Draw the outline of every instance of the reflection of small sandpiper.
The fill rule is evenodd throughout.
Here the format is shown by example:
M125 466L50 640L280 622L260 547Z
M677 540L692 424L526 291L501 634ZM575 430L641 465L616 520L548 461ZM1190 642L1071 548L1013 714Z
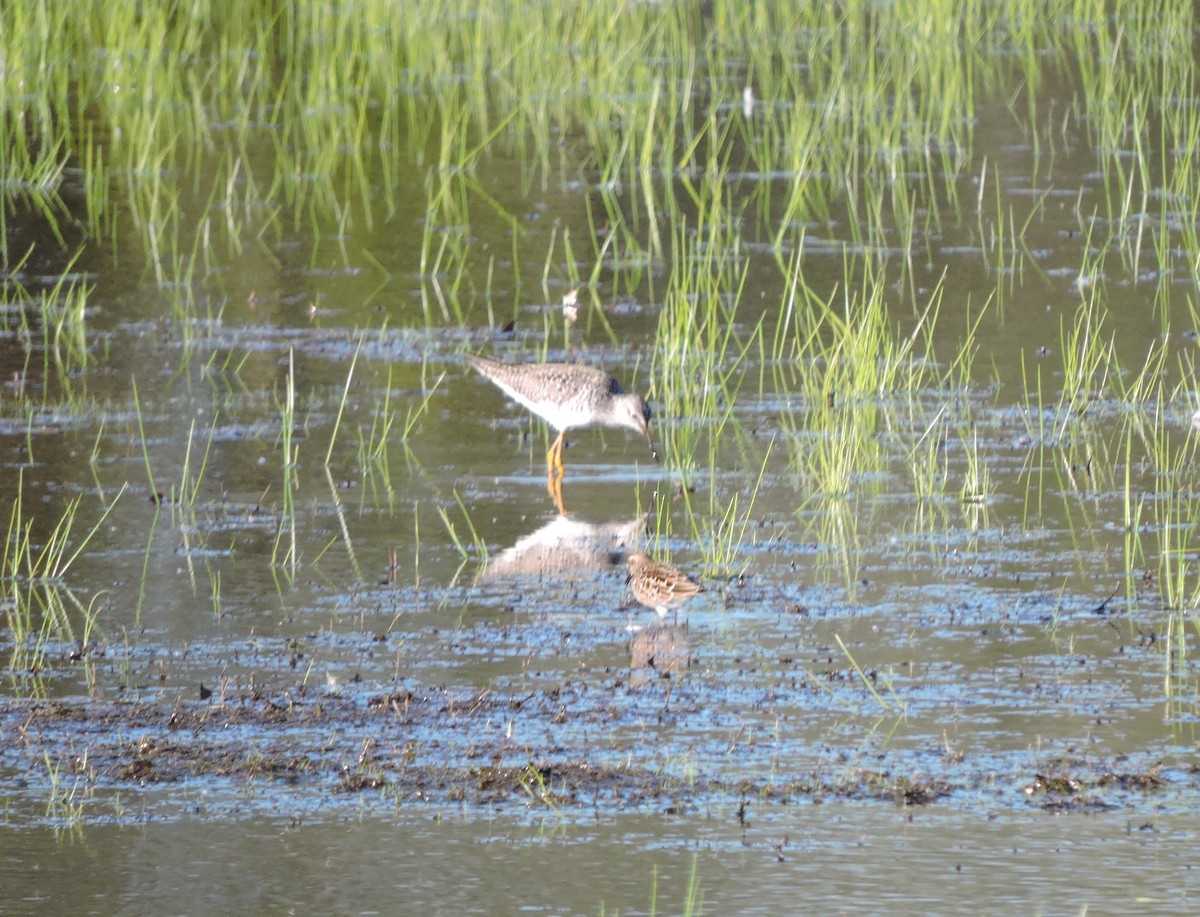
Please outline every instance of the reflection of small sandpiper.
M642 687L680 675L694 664L687 624L673 625L658 623L653 626L642 628L632 633L629 643L631 678L630 687Z
M702 590L701 586L691 580L684 572L672 565L656 561L643 553L633 553L627 559L629 570L629 582L635 598L642 604L655 609L663 618L669 610L676 609Z
M468 355L466 360L479 372L515 400L545 420L560 432L547 454L548 475L547 488L560 512L566 512L562 500L562 479L564 475L562 456L565 434L568 430L591 427L627 428L645 437L656 460L657 456L648 428L652 412L640 395L625 393L614 378L600 369L576 364L551 363L537 364L514 364Z

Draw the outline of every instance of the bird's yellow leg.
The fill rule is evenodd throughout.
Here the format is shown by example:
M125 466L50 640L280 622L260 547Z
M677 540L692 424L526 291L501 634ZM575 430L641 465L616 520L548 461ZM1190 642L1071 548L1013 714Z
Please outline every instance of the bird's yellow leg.
M552 498L558 511L562 516L566 516L567 512L563 495L561 478L560 477L550 489Z
M547 488L557 509L561 515L567 515L562 489L563 467L561 457L564 441L564 434L560 433L547 453Z
M565 474L564 464L562 458L565 442L565 431L559 434L557 441L557 448L555 454L555 462L558 479L561 481Z
M563 467L561 456L564 440L564 434L560 432L547 454L548 477L547 486L552 496L554 496L556 485L561 482Z
M554 488L556 477L556 453L560 445L562 437L561 433L554 441L551 446L546 455L547 467L547 487L552 496L554 495Z

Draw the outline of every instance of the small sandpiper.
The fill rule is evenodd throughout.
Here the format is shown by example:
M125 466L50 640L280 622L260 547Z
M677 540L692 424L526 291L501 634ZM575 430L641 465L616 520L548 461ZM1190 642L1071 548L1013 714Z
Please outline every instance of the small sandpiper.
M627 562L630 571L628 580L635 598L642 604L655 609L662 619L669 610L676 609L702 590L701 586L693 581L680 569L670 564L655 561L645 554L639 552L628 555Z

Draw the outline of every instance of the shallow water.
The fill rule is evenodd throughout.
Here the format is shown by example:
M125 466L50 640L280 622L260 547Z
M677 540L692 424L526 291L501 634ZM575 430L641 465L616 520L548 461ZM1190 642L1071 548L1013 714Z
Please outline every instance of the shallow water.
M823 914L881 909L894 913L1063 914L1190 913L1195 891L1195 830L1190 815L1164 814L1142 819L1125 812L1065 817L1033 813L1017 816L950 804L914 810L878 806L802 804L766 814L752 810L744 827L721 809L680 817L628 813L545 823L538 819L497 817L486 812L436 809L387 817L313 816L300 823L285 819L209 819L185 817L160 825L90 829L86 842L61 846L46 834L26 835L24 845L6 854L0 872L12 913L139 913L154 899L170 913L194 914L292 910L298 913L392 913L413 908L432 914L516 912L539 914L660 913L681 910L694 869L705 913L775 914L802 908Z
M587 186L569 176L521 195L521 163L495 155L479 180L523 220L521 293L493 288L488 308L514 296L512 332L478 306L465 323L443 316L415 258L420 232L412 219L360 229L327 226L327 250L302 234L248 243L200 285L201 313L171 318L174 291L98 242L71 268L90 278L87 364L58 372L48 348L12 330L0 338L0 366L9 382L0 428L5 503L21 495L37 543L45 543L69 499L80 497L80 537L125 486L96 537L55 584L29 587L40 619L65 614L75 640L56 631L31 673L8 627L0 648L14 662L0 705L6 841L0 841L0 912L396 912L652 913L682 911L692 870L707 913L851 912L932 913L1193 913L1196 681L1165 612L1160 555L1197 556L1189 516L1173 542L1144 507L1196 488L1188 465L1171 478L1146 457L1157 441L1182 450L1194 435L1187 389L1144 418L1144 440L1118 435L1131 409L1100 392L1084 410L1031 409L1033 380L1062 385L1062 347L1080 301L1080 219L1104 194L1094 151L1078 136L1054 158L1052 181L1029 143L1016 141L1006 86L979 100L973 163L1001 176L1001 209L1035 214L1019 269L995 270L976 212L946 213L910 276L923 292L946 280L934 352L950 360L989 297L969 386L836 399L836 430L780 380L825 370L749 354L729 425L659 410L658 429L694 428L714 460L652 462L643 442L618 430L570 436L563 519L544 490L545 429L464 365L463 351L601 364L631 389L645 392L662 304L649 280L630 293L607 271L576 325L563 329L559 302L571 271L560 254L545 285L539 272L553 233L588 239ZM1127 366L1165 339L1168 371L1184 378L1195 348L1189 271L1148 283L1114 264L1108 274L1108 333ZM648 545L705 582L706 592L662 625L627 592L623 555ZM804 237L808 281L833 295L856 243L848 211ZM786 292L772 252L749 244L739 332L778 312ZM816 493L803 461L851 429L864 444L845 494ZM509 225L481 214L472 245L510 253ZM22 282L47 287L63 269L41 247ZM289 376L295 393L294 466L287 466L282 441ZM1154 319L1146 302L1156 282L1173 288L1169 321ZM732 562L706 565L706 545L733 526ZM1072 87L1046 82L1041 110L1070 107ZM985 501L968 493L977 461L989 474ZM918 493L913 469L932 465L933 493ZM1126 481L1144 504L1127 527ZM386 444L378 462L360 462L359 445ZM910 333L918 318L899 306L892 320ZM295 473L294 515L282 494ZM85 610L99 611L84 639Z

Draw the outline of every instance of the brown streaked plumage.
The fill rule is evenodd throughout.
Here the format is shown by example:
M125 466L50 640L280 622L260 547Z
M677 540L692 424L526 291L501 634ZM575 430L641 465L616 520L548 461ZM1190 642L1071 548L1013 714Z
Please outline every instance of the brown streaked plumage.
M629 583L636 599L642 604L655 609L664 618L668 610L676 609L702 590L701 586L690 579L685 573L675 566L653 560L645 554L640 552L629 555L627 559L629 570Z

